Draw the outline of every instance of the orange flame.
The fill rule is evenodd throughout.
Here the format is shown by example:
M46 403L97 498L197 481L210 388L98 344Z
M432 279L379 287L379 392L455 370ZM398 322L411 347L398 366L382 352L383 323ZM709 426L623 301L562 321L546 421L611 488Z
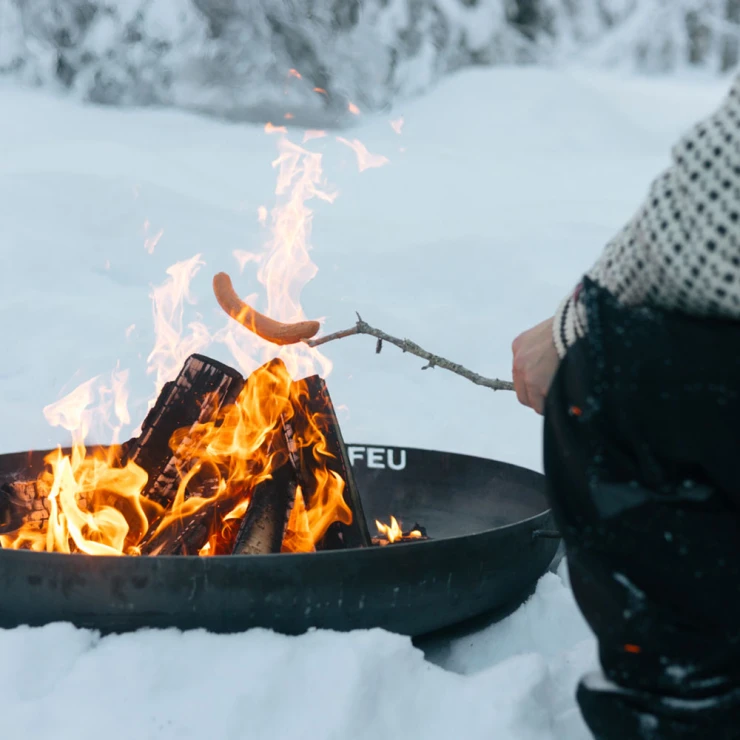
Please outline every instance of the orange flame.
M154 347L148 358L148 372L155 375L155 383L156 395L160 392L165 383L176 375L185 360L189 355L200 351L210 343L211 338L207 329L202 323L192 322L187 325L187 333L183 334L184 303L194 303L190 293L190 283L203 265L199 254L192 258L175 264L167 269L168 279L161 285L154 288L151 294L156 338Z
M406 539L419 539L423 538L422 532L418 530L413 530L405 534L403 532L401 526L395 517L391 515L390 520L390 525L386 525L376 519L375 523L378 530L387 540L389 544Z
M375 523L378 531L387 538L388 542L393 543L400 539L403 535L402 530L398 522L394 516L391 516L390 520L390 525L386 525L376 519Z

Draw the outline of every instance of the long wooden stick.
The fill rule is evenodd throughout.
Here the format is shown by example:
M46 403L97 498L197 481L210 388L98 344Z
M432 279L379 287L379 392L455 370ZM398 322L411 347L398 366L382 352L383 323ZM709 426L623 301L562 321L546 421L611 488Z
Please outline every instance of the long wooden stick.
M476 384L495 390L514 390L513 382L497 379L487 378L445 358L429 352L410 340L396 338L379 329L373 327L368 324L357 314L358 320L354 327L340 331L315 339L303 340L308 346L316 347L332 341L351 336L362 334L372 336L377 339L376 352L380 353L384 341L399 348L405 353L412 354L427 361L427 365L421 369L425 370L440 367L463 377Z

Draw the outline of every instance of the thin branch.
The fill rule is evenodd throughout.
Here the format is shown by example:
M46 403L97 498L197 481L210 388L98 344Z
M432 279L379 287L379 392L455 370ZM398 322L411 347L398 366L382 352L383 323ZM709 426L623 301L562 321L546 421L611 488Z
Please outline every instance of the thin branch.
M461 365L429 352L420 347L415 343L407 339L399 339L369 325L358 315L358 320L354 327L333 333L317 339L304 340L306 344L313 348L338 339L361 334L372 336L377 339L376 352L380 352L384 341L399 348L404 352L410 353L427 361L427 365L421 369L425 370L440 367L463 377L478 385L495 390L514 390L513 382L487 378L467 369Z

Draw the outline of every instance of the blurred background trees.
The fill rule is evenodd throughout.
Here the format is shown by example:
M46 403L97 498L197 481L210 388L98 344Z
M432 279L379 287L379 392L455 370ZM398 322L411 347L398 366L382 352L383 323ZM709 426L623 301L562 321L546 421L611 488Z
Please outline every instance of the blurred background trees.
M740 57L740 0L0 0L0 75L11 76L27 84L53 87L96 103L116 105L170 105L242 120L264 120L292 112L296 122L311 126L342 125L352 118L347 109L350 101L364 110L382 110L399 98L418 95L447 74L471 65L584 63L654 73L690 69L723 74L737 67Z

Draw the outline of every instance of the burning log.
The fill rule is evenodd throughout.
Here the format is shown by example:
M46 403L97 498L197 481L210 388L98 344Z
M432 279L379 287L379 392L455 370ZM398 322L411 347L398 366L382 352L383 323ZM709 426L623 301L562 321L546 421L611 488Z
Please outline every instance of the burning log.
M295 483L280 470L283 465L289 473L287 444L280 421L267 433L254 460L223 459L217 468L211 463L187 470L200 457L196 449L197 429L189 434L178 431L176 439L181 439L166 470L168 498L154 497L155 501L165 506L165 510L151 525L139 547L142 555L183 554L198 554L208 541L212 546L219 540L216 552L268 553L280 551L282 537L295 493ZM256 406L259 397L263 411L271 407L275 420L281 420L280 404L288 408L289 374L283 362L277 358L256 370L239 389L240 395L234 399L236 407ZM239 523L238 533L234 535L235 526L224 527L224 517L234 519L233 513L249 494L249 475L262 477L267 463L274 470L273 477L259 484L252 493L246 516ZM227 426L247 423L238 421L247 408L228 410L224 422ZM244 465L250 472L242 471L237 480L232 480L219 492L219 486L230 480L229 471L231 465ZM211 420L215 411L210 408L196 423ZM229 534L210 542L210 535L217 532L223 535L227 530ZM221 405L233 401L227 394ZM178 491L186 474L185 489Z
M343 498L351 513L351 522L336 521L329 526L326 533L316 546L320 550L327 550L370 546L372 543L362 505L336 415L326 384L318 375L293 383L292 391L294 416L287 426L289 449L297 456L298 476L306 506L308 512L320 506L319 473L323 465L344 483ZM315 445L316 431L312 430L312 424L324 436L323 445Z
M291 511L294 505L297 487L295 459L290 453L284 412L289 410L288 394L290 387L290 376L282 360L274 359L254 373L246 380L245 395L248 399L253 392L270 394L275 403L285 404L277 416L275 426L264 442L259 457L269 462L270 477L258 483L251 492L249 504L235 537L231 551L235 554L261 554L280 553Z
M18 529L25 524L33 523L41 529L49 519L50 513L50 504L48 497L49 490L43 482L39 480L17 481L3 485L0 489L0 534L4 534Z
M221 518L233 505L233 501L218 501L205 504L188 516L171 518L167 525L160 527L156 521L139 547L141 554L146 556L163 555L197 555L206 544L210 534L216 522L220 522Z
M233 550L233 554L263 554L280 553L289 518L294 502L297 489L293 467L287 462L276 470L271 478L257 485L252 495L250 503L239 530Z
M179 442L175 450L171 449L171 441L176 432L184 429L194 431L194 427L212 419L220 408L235 401L244 385L244 380L239 372L219 362L197 354L189 357L175 380L165 384L159 397L143 423L140 436L130 442L127 451L127 459L136 463L149 474L149 482L143 496L165 507L172 501L177 490L180 479L187 466L186 454L192 440L191 432L178 436Z

